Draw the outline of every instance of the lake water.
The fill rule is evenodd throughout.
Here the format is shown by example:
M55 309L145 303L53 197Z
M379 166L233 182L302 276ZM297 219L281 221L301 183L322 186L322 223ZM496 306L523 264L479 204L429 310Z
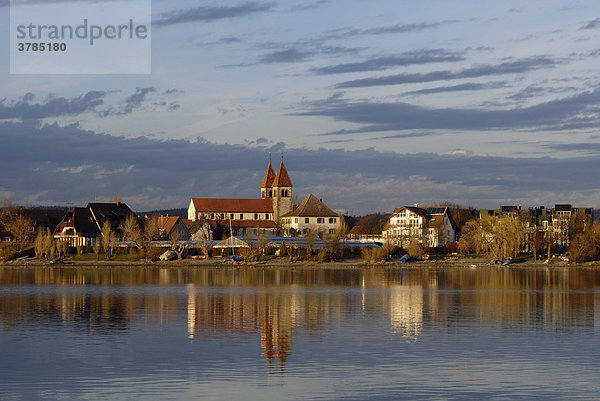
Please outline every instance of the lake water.
M600 400L600 271L583 269L428 269L408 270L393 268L320 269L298 268L287 270L264 269L144 268L0 268L0 400L378 400L417 399L438 400L512 400L519 399Z

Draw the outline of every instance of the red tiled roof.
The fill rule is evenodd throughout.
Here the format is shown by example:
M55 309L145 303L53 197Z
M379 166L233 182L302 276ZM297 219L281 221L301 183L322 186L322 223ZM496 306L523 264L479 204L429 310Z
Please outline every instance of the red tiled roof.
M180 218L179 216L160 216L158 222L159 220L159 227L163 229L164 229L166 234L169 235L171 231L177 222Z
M283 161L282 161L279 167L277 174L274 179L272 186L275 187L292 187L293 185L290 179L284 164Z
M192 220L188 219L182 219L183 224L187 227L189 231L189 229L192 225L194 222Z
M212 212L235 213L273 213L273 204L271 199L229 199L207 198L191 198L192 202L197 212Z
M261 184L260 188L272 188L273 185L272 185L276 175L270 161Z
M291 217L295 216L306 217L336 217L339 215L333 211L329 208L312 194L310 194L306 197L302 201L293 211L286 214L281 217Z

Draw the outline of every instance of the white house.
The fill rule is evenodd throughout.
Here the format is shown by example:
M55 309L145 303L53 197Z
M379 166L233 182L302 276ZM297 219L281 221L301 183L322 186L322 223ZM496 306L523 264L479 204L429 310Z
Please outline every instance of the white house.
M451 215L448 207L422 207L416 206L404 206L395 209L389 221L388 228L383 231L384 239L397 246L405 247L412 241L416 241L426 247L442 247L449 243L456 241L456 237L457 227Z
M292 212L285 214L281 217L281 224L285 235L304 234L308 232L312 232L320 236L324 234L333 234L338 233L342 225L342 217L327 207L322 201L311 194L310 194L296 206Z

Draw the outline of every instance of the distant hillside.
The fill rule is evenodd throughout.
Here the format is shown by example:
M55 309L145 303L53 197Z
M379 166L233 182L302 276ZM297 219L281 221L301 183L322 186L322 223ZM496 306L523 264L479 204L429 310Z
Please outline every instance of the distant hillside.
M187 218L187 208L180 208L176 209L171 209L155 210L139 212L135 212L139 215L142 216L146 214L157 214L161 215L178 216L182 218Z
M54 210L67 211L71 210L74 206L55 206L57 205L50 206L28 205L23 206L21 205L10 205L12 206L20 209L31 210ZM0 210L2 210L2 207L0 207Z

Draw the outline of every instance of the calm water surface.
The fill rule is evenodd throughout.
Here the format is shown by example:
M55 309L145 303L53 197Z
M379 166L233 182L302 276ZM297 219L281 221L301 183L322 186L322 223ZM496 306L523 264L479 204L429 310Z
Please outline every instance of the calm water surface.
M465 270L364 268L332 270L302 269L285 270L255 269L71 268L0 268L0 400L330 400L409 399L446 400L504 400L527 399L600 400L600 272L582 269L538 270L514 269Z

